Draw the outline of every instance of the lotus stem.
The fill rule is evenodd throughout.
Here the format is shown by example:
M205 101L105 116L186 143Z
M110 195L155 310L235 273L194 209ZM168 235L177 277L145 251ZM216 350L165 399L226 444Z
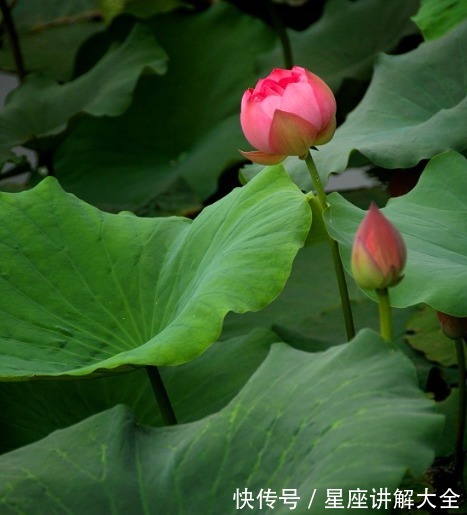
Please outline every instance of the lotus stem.
M287 33L287 30L281 18L278 14L276 6L269 0L265 0L266 7L272 23L274 28L275 29L280 41L282 49L285 68L291 69L294 64L292 50L289 37Z
M20 82L24 82L25 72L24 62L20 46L19 39L11 12L11 8L7 4L6 0L0 0L0 8L3 18L4 23L8 33L13 56L15 63L16 71Z
M459 395L458 416L456 430L455 455L455 475L457 480L463 491L465 491L465 487L463 478L464 464L464 440L465 434L467 409L466 404L467 399L466 392L466 378L467 380L466 366L465 341L461 338L455 339L458 369Z
M346 280L343 266L339 251L338 243L328 233L328 237L337 281L340 295L347 336L349 342L355 335L355 329ZM318 199L318 204L320 208L321 217L324 218L324 212L328 205L327 198L318 172L311 154L309 152L304 159L306 164L316 191Z
M384 288L382 289L377 289L376 291L378 298L379 311L380 327L380 333L382 338L387 341L392 341L393 337L392 326L392 319L389 292L389 288Z
M177 420L166 389L157 366L151 366L147 365L146 369L161 415L166 425L177 425Z

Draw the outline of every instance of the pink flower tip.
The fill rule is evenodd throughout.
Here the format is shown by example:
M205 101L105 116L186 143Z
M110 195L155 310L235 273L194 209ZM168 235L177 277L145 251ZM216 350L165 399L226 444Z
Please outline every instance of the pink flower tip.
M437 315L443 332L448 338L455 340L462 338L467 338L467 317L457 317L441 312L437 311Z
M293 155L302 157L308 153L310 147L326 143L333 137L336 127L336 103L333 93L324 81L306 69L295 65L291 70L285 69L274 69L265 79L260 79L254 88L250 88L244 93L241 104L240 122L246 138L253 147L257 150L258 154L246 152L242 154L252 159L257 158L259 163L271 161L278 162L277 158Z
M351 266L353 275L357 285L364 289L383 289L398 284L403 278L402 272L406 263L407 253L405 244L400 233L379 210L373 202L367 214L361 223L355 236L352 252Z

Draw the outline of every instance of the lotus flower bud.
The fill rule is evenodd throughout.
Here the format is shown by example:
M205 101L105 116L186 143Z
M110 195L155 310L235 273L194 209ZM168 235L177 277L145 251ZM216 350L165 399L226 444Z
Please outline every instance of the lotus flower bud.
M457 317L437 311L437 315L441 325L442 330L447 337L454 340L462 338L467 338L467 317Z
M334 134L336 126L336 103L333 93L323 80L302 67L294 66L292 70L282 69L274 69L268 77L259 80L254 89L250 88L244 93L241 104L240 122L246 138L256 151L240 152L253 162L269 165L277 163L292 155L301 157L307 155L310 147L328 142Z
M365 289L383 289L398 284L403 277L402 272L406 262L407 254L405 244L400 233L379 210L373 202L366 216L360 225L355 237L352 252L352 272L357 285Z

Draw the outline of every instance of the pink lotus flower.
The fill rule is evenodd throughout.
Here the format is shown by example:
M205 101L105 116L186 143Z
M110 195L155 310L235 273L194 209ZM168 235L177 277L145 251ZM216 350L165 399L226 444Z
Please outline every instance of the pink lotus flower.
M242 97L240 122L246 138L256 151L240 152L253 162L268 165L278 163L290 155L305 156L311 146L327 143L334 135L336 124L336 103L332 91L320 78L302 67L294 66L292 70L282 69L274 69L265 79L260 79L254 89L249 88Z
M437 315L441 325L442 330L447 337L455 340L462 338L467 338L467 317L457 317L444 313L437 311Z
M405 244L400 233L384 216L373 202L366 216L360 225L355 237L352 252L352 273L357 284L363 289L383 289L397 284L403 277L401 273L405 265L407 254Z

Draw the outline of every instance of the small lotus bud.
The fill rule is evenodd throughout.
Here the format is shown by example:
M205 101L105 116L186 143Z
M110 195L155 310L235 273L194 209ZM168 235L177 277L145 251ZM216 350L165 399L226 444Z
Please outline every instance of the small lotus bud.
M462 338L467 338L467 317L462 318L453 316L448 314L437 311L437 315L442 329L444 334L449 338L454 340Z
M406 262L407 254L405 244L400 233L379 210L373 202L366 216L360 225L355 237L352 253L352 272L357 285L365 289L382 289L396 285L403 278L402 271Z

